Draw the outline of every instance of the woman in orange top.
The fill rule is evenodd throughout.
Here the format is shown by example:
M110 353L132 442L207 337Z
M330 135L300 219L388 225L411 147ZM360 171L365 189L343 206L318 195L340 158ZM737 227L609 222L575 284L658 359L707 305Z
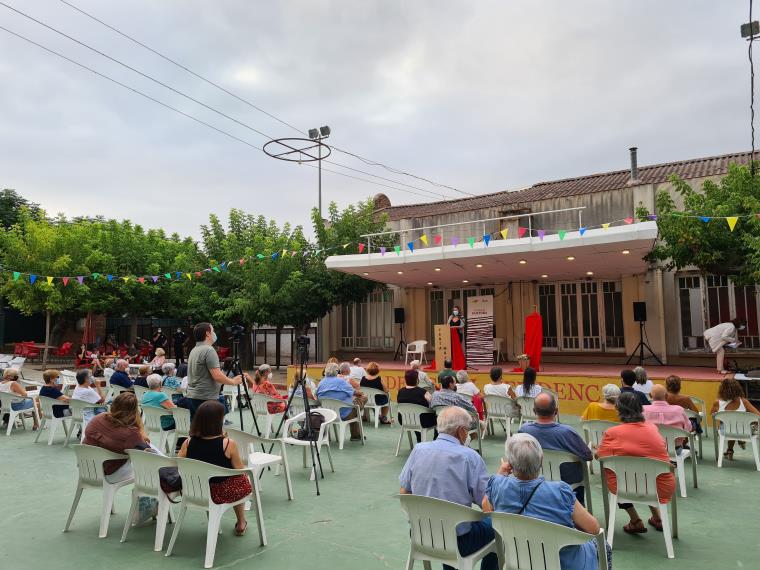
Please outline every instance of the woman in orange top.
M253 382L249 382L252 392L266 395L275 398L287 401L287 397L279 394L274 386L271 382L272 375L271 368L268 364L263 364L256 370ZM268 413L275 414L284 412L286 407L286 402L267 402Z
M612 456L621 456L644 457L670 463L670 459L665 442L655 424L644 421L642 405L636 394L624 391L618 398L616 404L621 425L608 428L596 452L597 458ZM665 504L672 498L675 488L675 477L671 472L657 476L657 491L660 503ZM619 503L619 507L626 510L631 521L623 527L626 533L644 533L648 530L631 503ZM652 515L647 522L659 531L663 531L659 508L650 506ZM605 468L605 475L610 492L616 493L617 489L616 474Z

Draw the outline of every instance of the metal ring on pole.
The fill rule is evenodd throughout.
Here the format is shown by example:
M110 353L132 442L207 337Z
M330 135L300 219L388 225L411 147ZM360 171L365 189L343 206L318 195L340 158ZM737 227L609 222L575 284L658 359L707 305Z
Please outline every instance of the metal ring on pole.
M303 162L318 162L330 156L332 150L330 146L318 140L305 138L281 138L268 141L263 147L263 151L270 157L285 161L302 163Z

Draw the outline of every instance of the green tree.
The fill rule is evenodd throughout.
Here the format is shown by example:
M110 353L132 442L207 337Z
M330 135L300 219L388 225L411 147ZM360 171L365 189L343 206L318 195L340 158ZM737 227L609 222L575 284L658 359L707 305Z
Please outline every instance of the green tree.
M17 223L22 210L26 209L35 216L39 211L39 205L31 202L24 198L12 189L3 189L0 193L0 228L8 229Z
M664 190L657 195L656 202L659 239L646 259L650 261L660 261L668 270L695 267L704 272L729 275L739 284L748 284L760 282L760 220L757 216L760 211L760 178L751 174L748 167L733 164L729 168L728 174L718 182L706 180L700 190L695 190L683 180L675 176L671 178L672 185L683 206L679 209L672 195ZM732 232L725 217L740 216ZM645 220L651 213L643 207L636 213Z

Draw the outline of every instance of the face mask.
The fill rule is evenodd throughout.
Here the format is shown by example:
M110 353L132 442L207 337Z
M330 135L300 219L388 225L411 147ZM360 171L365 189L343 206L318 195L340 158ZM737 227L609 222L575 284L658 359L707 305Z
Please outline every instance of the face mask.
M458 310L454 310L453 313L453 315L457 316L459 315L459 311Z
M216 333L214 332L212 332L212 338L211 336L212 344L213 344L217 342L217 338L218 338Z
M267 376L267 380L270 380L271 381L273 377L273 374L270 372Z
M746 327L743 325L742 325L738 327L738 330L741 331L745 329Z

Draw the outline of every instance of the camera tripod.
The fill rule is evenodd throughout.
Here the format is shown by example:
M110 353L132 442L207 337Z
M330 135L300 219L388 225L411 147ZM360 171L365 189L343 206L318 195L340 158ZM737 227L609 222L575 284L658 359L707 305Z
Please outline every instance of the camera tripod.
M297 350L299 362L299 371L291 392L287 401L285 412L282 417L273 437L277 438L290 411L292 402L299 388L301 389L301 396L303 400L304 412L304 417L303 422L305 431L306 439L309 443L310 453L311 457L317 496L320 496L319 481L320 476L324 480L324 475L317 440L319 433L314 434L314 429L311 422L312 412L306 389L306 375L305 370L308 359L308 338L301 337L297 339ZM269 448L269 453L271 453L274 443ZM319 477L317 474L317 464L319 467ZM283 437L289 437L289 434L283 434Z
M261 437L261 432L252 405L247 383L240 364L239 353L240 336L235 334L232 338L232 359L230 367L225 374L230 378L240 375L242 380L237 387L238 410L241 430L245 431L243 416L243 401L245 403L250 412L257 435Z

